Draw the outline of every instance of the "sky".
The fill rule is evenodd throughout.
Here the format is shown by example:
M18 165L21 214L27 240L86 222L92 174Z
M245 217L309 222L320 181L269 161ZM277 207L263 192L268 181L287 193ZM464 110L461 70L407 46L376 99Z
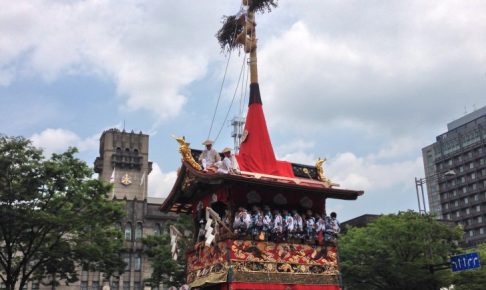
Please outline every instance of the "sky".
M257 15L258 61L260 88L267 122L277 158L297 163L314 164L318 157L326 157L325 172L330 179L346 189L364 190L365 194L355 201L328 200L327 211L337 211L339 220L343 221L365 214L395 213L407 209L417 210L414 177L424 177L421 148L434 142L436 136L445 132L447 123L486 105L486 1L438 1L281 0L278 7L271 12ZM48 155L75 146L80 150L79 157L92 165L98 154L99 138L104 130L112 127L150 134L150 158L154 164L149 179L149 196L165 197L172 187L180 161L177 142L170 135L185 136L195 149L208 137L216 140L216 150L232 145L230 119L245 114L248 90L244 53L238 50L231 54L222 52L215 37L223 16L237 14L241 3L236 0L191 1L147 0L28 0L0 1L0 134L28 137Z

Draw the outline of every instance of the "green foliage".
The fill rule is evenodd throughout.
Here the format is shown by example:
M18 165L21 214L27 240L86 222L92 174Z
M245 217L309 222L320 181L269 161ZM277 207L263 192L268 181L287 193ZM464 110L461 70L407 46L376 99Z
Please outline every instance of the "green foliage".
M439 289L439 286L450 286L449 276L451 271L434 271L433 265L448 263L450 254L457 252L456 243L460 238L462 233L459 228L454 228L439 222L431 215L421 215L411 211L396 214L386 215L379 218L364 228L351 228L340 240L339 247L343 277L346 289L363 289L410 290Z
M239 44L235 42L236 38L239 33L243 31L243 27L236 16L223 16L222 21L223 25L220 30L216 33L216 38L217 38L223 52L229 52L236 48ZM250 0L250 4L248 7L248 12L250 13L261 12L259 13L270 12L274 8L278 6L277 0Z
M115 230L113 226L123 215L122 205L107 200L106 196L112 186L91 178L93 173L86 163L74 157L77 151L74 147L61 154L53 154L50 159L45 159L40 150L32 146L30 141L21 137L10 137L0 136L0 272L0 277L8 290L13 289L17 282L21 288L30 280L48 277L53 277L50 282L56 284L61 279L69 283L77 280L76 269L82 264L110 275L123 269L123 262L118 254L123 245L120 232Z
M151 278L147 280L152 286L157 286L161 283L168 287L173 286L178 287L186 283L186 276L185 272L186 266L186 252L193 248L192 234L193 232L193 223L190 216L180 216L174 225L181 233L185 233L186 236L178 240L178 258L175 262L172 258L170 240L170 236L166 233L164 233L160 236L150 236L143 239L145 252L151 262L153 270Z
M483 243L475 249L470 249L467 251L463 251L464 253L471 252L479 252L481 265L481 268L472 270L469 270L453 273L452 282L454 286L454 290L484 290L486 283L486 243Z
M237 47L238 44L235 41L238 34L243 30L243 26L239 24L235 16L224 16L222 21L223 25L220 30L217 31L216 37L221 47L222 51L228 51L228 52Z
M262 13L266 12L270 12L272 8L276 8L278 4L277 2L279 2L276 0L251 0L250 2L249 11L260 12Z

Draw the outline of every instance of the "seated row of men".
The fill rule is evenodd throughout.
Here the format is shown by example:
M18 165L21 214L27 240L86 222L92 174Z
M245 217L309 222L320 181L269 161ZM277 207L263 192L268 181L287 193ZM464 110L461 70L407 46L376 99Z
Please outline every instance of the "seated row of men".
M281 211L277 209L271 210L267 205L262 210L257 206L253 206L250 213L245 208L240 207L234 217L233 228L235 235L240 237L250 235L255 240L268 240L277 242L288 241L291 239L299 239L303 242L328 241L334 241L340 231L340 225L337 219L337 214L333 211L329 217L325 214L321 215L308 210L304 213L300 213L296 210L291 211L284 209Z
M214 143L214 141L208 139L202 143L205 147L199 157L199 163L203 166L203 171L207 172L211 172L237 174L239 173L239 167L235 157L232 153L231 148L227 147L222 150L223 157L222 161L220 155L212 146Z

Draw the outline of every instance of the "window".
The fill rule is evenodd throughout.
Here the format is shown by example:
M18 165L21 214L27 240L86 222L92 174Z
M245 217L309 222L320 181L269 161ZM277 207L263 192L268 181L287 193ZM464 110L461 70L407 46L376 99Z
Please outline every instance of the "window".
M448 212L447 216L447 220L451 220L451 216Z
M130 290L130 282L128 281L124 281L123 284L123 290Z
M134 270L136 271L140 271L141 269L141 256L140 254L136 254L134 264Z
M477 189L477 185L475 182L472 186L472 190L476 190Z
M134 285L134 290L141 290L141 283L139 282L135 282Z
M483 220L481 215L480 217L479 215L478 219L478 223L482 223L482 219Z
M454 203L455 208L456 207L459 206L459 203L457 199Z
M132 240L132 227L130 223L127 223L125 226L125 232L124 230L125 236L125 240L129 241Z
M161 232L161 229L160 224L156 223L154 226L154 236L160 236Z
M464 200L464 204L468 204L468 197L465 197Z
M470 214L470 208L467 208L466 210L466 214Z
M463 193L466 193L467 191L467 187L463 187L462 189Z
M92 290L98 290L100 289L100 285L98 281L93 281L92 284Z
M464 181L466 181L464 176L462 177L461 178L461 182L464 183L466 182Z
M35 290L39 290L39 282L35 281L32 282L32 288L30 289Z
M115 280L114 279L111 283L111 290L118 290L119 288L119 281Z
M475 194L474 196L474 200L477 201L479 200L479 194Z
M476 178L476 174L475 173L471 173L471 179L475 179Z
M475 231L471 230L469 232L469 237L473 237L474 236L474 232Z
M131 266L130 264L131 260L130 262L130 258L129 254L125 254L125 257L124 255L123 260L125 264L125 271L130 271L130 266Z
M462 172L464 171L464 167L462 166L460 166L459 171Z
M484 234L484 228L480 228L479 232L481 235Z
M460 217L460 211L457 211L456 213L456 217Z
M449 208L449 204L447 203L444 204L444 209L448 210L447 209Z
M87 290L88 288L88 282L86 281L81 281L80 288L80 290Z
M480 205L477 205L476 207L476 211L479 212L480 212L481 208Z
M472 161L469 165L469 168L472 169L474 168L474 164Z
M137 223L135 231L135 240L140 241L142 239L143 233L143 228L141 223Z

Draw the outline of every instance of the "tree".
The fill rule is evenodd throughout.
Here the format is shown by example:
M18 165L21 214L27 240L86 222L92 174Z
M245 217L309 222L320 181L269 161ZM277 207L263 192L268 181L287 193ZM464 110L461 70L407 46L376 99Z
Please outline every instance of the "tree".
M112 226L123 217L122 205L105 199L112 186L91 178L93 173L86 163L73 157L77 151L74 147L61 154L53 154L50 159L45 159L41 151L33 146L29 140L21 137L8 137L0 135L0 278L8 290L13 290L16 284L21 290L29 280L50 277L49 283L58 284L59 279L69 283L77 280L76 269L81 266L102 271L108 276L123 269L124 265L118 253L122 248L121 232Z
M486 243L484 243L479 245L476 249L470 249L466 252L479 252L480 257L481 261L481 268L477 269L464 271L453 273L452 282L454 286L454 290L484 290L486 283ZM463 251L464 253L467 251Z
M153 270L151 278L146 281L155 287L162 283L168 287L173 286L178 287L186 283L186 259L185 261L186 251L192 248L193 244L192 240L193 222L189 216L180 216L174 225L178 228L180 232L185 234L185 236L180 238L177 243L178 247L178 260L172 260L170 237L165 230L160 236L150 236L143 239L145 251L151 263Z
M346 289L355 289L418 290L430 289L435 290L442 286L450 286L450 271L437 271L435 266L448 263L450 254L457 252L457 241L461 238L462 232L458 227L451 227L436 220L432 215L421 215L411 211L396 214L384 215L365 227L361 228L352 228L339 240L339 246L343 277Z

